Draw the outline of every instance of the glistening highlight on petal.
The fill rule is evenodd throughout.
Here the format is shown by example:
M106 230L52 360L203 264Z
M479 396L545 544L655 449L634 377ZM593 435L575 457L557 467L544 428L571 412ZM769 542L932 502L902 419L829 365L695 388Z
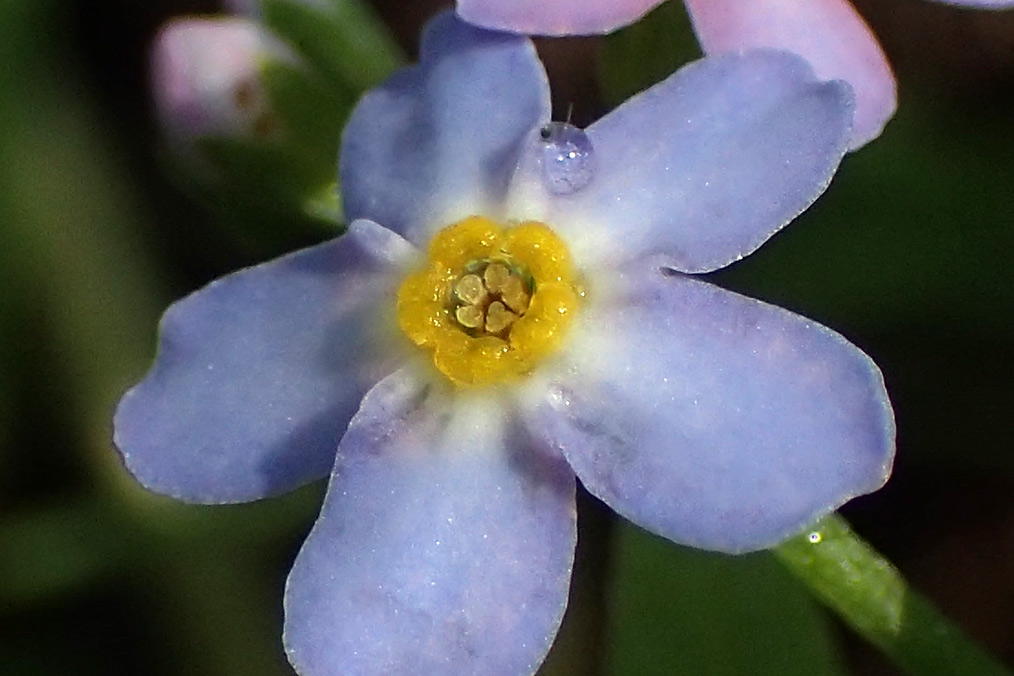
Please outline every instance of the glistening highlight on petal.
M691 63L657 85L631 98L586 130L595 154L595 168L587 185L566 195L549 191L544 179L544 146L537 131L531 132L511 193L509 211L513 217L540 220L551 224L567 241L577 260L610 264L661 251L671 255L672 265L685 272L705 272L720 268L749 254L808 207L826 188L847 146L852 107L849 86L842 82L819 82L800 56L757 49L745 54L728 54Z

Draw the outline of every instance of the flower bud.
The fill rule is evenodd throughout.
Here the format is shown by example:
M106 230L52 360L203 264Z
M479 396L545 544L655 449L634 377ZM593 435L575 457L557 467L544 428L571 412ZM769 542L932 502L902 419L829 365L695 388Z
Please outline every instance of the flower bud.
M152 55L152 85L157 116L169 140L185 148L199 137L212 136L266 138L279 126L260 73L265 59L291 60L292 56L280 42L254 21L238 18L186 18L171 21L163 27L156 38Z

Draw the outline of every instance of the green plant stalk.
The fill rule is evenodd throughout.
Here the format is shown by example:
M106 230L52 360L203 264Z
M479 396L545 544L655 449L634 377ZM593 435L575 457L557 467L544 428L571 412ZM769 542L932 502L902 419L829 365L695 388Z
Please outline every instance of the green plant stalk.
M901 668L915 676L1013 676L1010 672L979 647L925 598L911 589L895 567L852 531L846 521L837 515L832 515L807 532L788 541L773 550L773 554L809 587L811 591L861 635L878 647Z

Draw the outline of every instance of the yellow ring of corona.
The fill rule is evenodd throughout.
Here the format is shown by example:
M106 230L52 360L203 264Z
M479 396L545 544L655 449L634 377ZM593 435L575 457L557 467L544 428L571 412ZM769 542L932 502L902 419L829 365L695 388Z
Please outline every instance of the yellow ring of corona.
M435 367L458 385L487 385L516 380L530 372L536 362L557 348L571 325L579 300L574 268L566 246L549 227L540 222L528 221L506 228L487 218L474 216L440 230L431 241L425 266L408 276L398 290L397 311L400 328L416 344L432 351ZM531 278L531 296L527 310L502 335L470 334L455 318L452 308L452 288L475 262L503 261L526 272Z

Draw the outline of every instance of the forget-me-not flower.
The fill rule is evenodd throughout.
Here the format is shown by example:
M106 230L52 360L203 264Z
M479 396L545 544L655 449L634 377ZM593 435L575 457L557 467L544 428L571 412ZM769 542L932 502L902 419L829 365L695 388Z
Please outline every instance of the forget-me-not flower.
M852 497L883 484L893 461L893 419L880 373L869 358L837 333L787 311L718 288L695 277L750 254L823 192L848 144L851 101L847 84L820 82L796 55L764 51L715 57L690 64L583 131L550 120L548 81L529 39L475 28L443 13L425 30L420 65L400 71L361 100L344 133L339 170L349 231L337 239L228 276L174 304L163 317L159 352L151 373L124 396L115 418L115 440L131 472L150 489L188 501L220 503L259 499L331 474L324 506L287 579L284 641L291 661L302 675L525 676L534 672L548 651L566 606L576 533L575 479L625 517L675 542L733 553L768 547L806 527Z

